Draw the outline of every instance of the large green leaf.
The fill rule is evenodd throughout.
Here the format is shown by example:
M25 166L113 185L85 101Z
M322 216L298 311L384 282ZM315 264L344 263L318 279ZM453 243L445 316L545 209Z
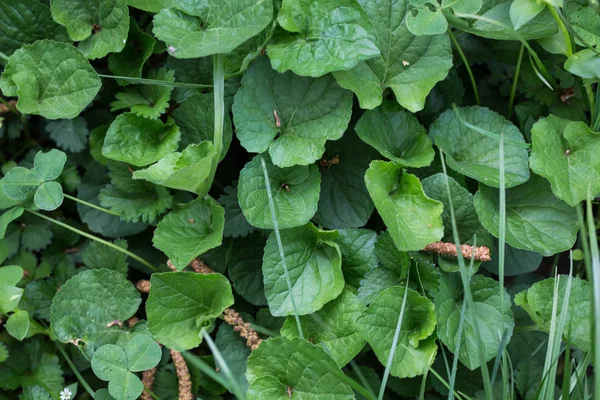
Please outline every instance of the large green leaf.
M435 311L438 323L437 334L439 338L454 355L458 354L459 360L471 370L482 366L478 348L477 341L481 342L484 360L486 362L496 357L504 334L510 339L515 324L511 308L510 296L503 290L503 300L498 291L498 284L495 280L479 275L473 275L469 285L473 300L473 309L467 308L467 313L464 317L460 349L456 350L456 339L458 332L461 311L464 298L464 293L460 275L456 273L442 273L439 290L434 297ZM478 329L472 324L470 312L473 312Z
M251 355L248 360L248 369L246 374L249 384L247 396L248 400L283 399L289 398L289 392L295 398L302 400L320 400L325 398L329 400L350 400L355 398L351 387L339 377L343 374L332 358L321 348L301 339L290 339L279 337L264 341Z
M215 200L199 198L192 202L173 210L160 221L154 233L153 242L154 246L166 254L171 260L178 270L184 269L193 259L207 251L220 245L222 241L224 221L224 210Z
M228 270L229 276L236 291L249 302L255 305L267 305L264 289L262 270L262 262L264 250L266 242L266 238L258 232L249 236L235 241L235 246L228 264Z
M299 164L306 165L314 162L323 154L326 140L338 140L347 128L351 113L352 101L352 93L341 88L331 76L316 78L301 77L289 72L282 74L275 72L271 67L267 59L263 57L255 62L244 75L241 89L237 92L233 106L234 121L238 138L243 146L250 152L261 153L268 150L274 164L280 167L287 167Z
M146 11L155 13L158 12L164 8L170 8L173 4L173 0L127 0L128 5L132 7L140 9Z
M430 36L426 35L416 36L407 29L406 18L410 13L407 8L409 2L405 0L358 0L359 3L377 32L376 42L381 52L379 56L360 63L350 70L334 72L334 76L340 85L355 92L362 108L371 109L382 103L383 91L387 88L391 88L398 102L410 111L415 112L423 109L426 97L437 82L443 80L452 66L452 54L448 34Z
M341 252L338 245L334 241L337 235L336 231L322 231L310 224L300 227L281 231L281 238L292 291L288 290L284 268L274 232L270 235L266 245L263 260L263 276L266 296L272 315L277 316L294 315L294 308L292 302L293 297L299 315L310 314L321 309L328 302L334 299L341 293L344 286L344 280L341 268Z
M164 124L159 120L152 120L129 113L125 113L118 116L111 124L106 134L102 151L102 155L108 158L137 166L145 166L155 162L177 149L180 138L179 128L173 124Z
M342 270L346 284L358 290L361 281L366 273L377 266L377 258L375 254L375 244L377 240L377 234L373 231L366 229L344 229L338 231L339 235L336 241L341 250L342 256Z
M112 52L120 52L125 46L129 28L129 12L126 0L80 0L76 1L64 0L52 0L51 9L54 20L67 28L68 33L72 40L79 42L78 49L86 56L91 59L101 58Z
M533 175L529 182L506 191L506 242L515 248L535 251L545 256L549 256L570 249L575 242L578 229L576 210L554 196L548 182L540 177ZM475 196L474 204L480 221L487 231L496 237L499 237L499 195L498 190L480 184L478 192Z
M565 120L550 114L547 118L539 120L532 128L532 151L530 161L531 169L537 174L542 176L550 181L552 190L556 196L571 206L576 206L588 197L588 192L593 197L600 192L600 135L591 131L585 123Z
M554 318L560 319L562 307L565 300L567 285L569 277L565 275L559 275L557 307L556 316L552 315L555 278L550 278L534 284L527 290L517 294L515 298L515 303L526 311L540 329L546 332L550 332L551 325ZM594 323L591 319L591 299L587 281L574 277L572 282L566 318L566 323L564 333L565 339L585 352L590 351L592 346L592 327Z
M433 303L413 290L396 286L387 289L380 294L370 306L368 310L364 311L357 321L358 328L372 347L379 360L383 365L387 364L391 349L406 290L406 301L402 317L401 326L390 371L392 375L402 378L411 377L425 373L433 362L437 351L434 334L436 322Z
M106 325L114 321L125 321L136 313L141 301L140 296L132 283L127 280L125 276L116 271L104 269L82 271L70 279L60 288L53 300L51 308L51 327L56 338L62 342L79 339L85 342L92 342L110 329Z
M328 353L341 369L354 358L366 343L357 326L357 319L366 308L350 290L344 290L340 296L328 303L320 310L313 314L300 317L304 337L310 338L310 343L320 344ZM300 337L294 316L288 316L281 330L281 335L290 339Z
M280 72L291 70L297 75L318 77L333 71L351 69L359 62L379 55L374 29L366 14L355 0L327 0L316 2L309 0L284 0L277 18L278 23L285 31L279 32L267 47L267 52L273 67Z
M431 140L427 135L425 130L419 123L415 116L405 111L384 110L380 107L374 110L365 112L361 117L355 127L357 133L362 140L378 150L380 154L404 167L412 167L416 168L428 166L433 161L434 155Z
M233 304L233 298L230 285L227 278L219 274L200 274L192 272L170 272L168 273L156 273L151 276L151 290L146 306L150 331L155 339L167 347L180 351L187 350L198 346L201 342L201 330L206 328L211 324L212 320L221 314L225 308Z
M387 226L396 245L402 251L420 250L428 244L440 240L444 234L441 216L443 209L442 203L427 197L424 193L419 179L414 175L402 172L402 167L391 162L373 161L365 175L365 181L370 194L380 215Z
M505 243L505 250L504 273L505 276L512 276L526 274L537 270L543 260L543 256L536 252L525 250L515 248ZM498 253L498 241L494 239L491 246L492 257L491 261L482 264L488 271L500 276Z
M504 159L505 181L506 189L518 185L529 179L528 157L527 148L519 145L524 143L524 138L517 128L509 121L497 113L484 107L471 106L445 111L430 127L430 133L436 145L443 150L447 157L446 160L449 167L462 174L473 178L489 186L499 187L500 165L500 158L498 150L500 135L497 139L481 133L465 125L463 121L476 127L499 135L504 133Z
M11 55L0 79L0 88L5 96L19 96L19 101L16 108L23 113L41 115L48 119L75 118L93 100L100 88L101 82L96 72L79 50L69 44L46 40L41 40L29 45L24 46Z
M251 225L264 229L274 229L274 224L270 208L267 189L263 170L260 162L264 158L269 179L278 226L282 229L296 227L306 224L314 215L317 210L321 178L318 169L315 165L305 166L297 166L286 168L278 168L271 163L268 157L258 155L244 167L240 173L238 189L238 200L243 213Z
M122 51L118 53L111 54L108 58L108 68L115 76L123 76L137 78L141 78L144 65L152 53L155 47L156 41L152 35L141 30L137 24L134 18L130 18L130 23L127 41Z
M173 0L174 8L161 10L154 18L154 26L153 31L157 38L167 43L170 48L170 54L179 58L196 58L216 54L229 53L248 39L260 33L272 21L273 7L272 0L202 0L192 2L188 0Z

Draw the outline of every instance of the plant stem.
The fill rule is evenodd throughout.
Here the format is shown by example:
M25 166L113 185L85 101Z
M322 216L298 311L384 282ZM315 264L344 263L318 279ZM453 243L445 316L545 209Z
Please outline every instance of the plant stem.
M55 345L63 357L70 368L81 384L93 399L95 398L95 393L92 389L87 382L79 372L77 368L61 345L55 342Z
M588 85L584 86L588 100L589 105L590 109L590 125L591 129L594 126L596 118L597 118L595 106L595 99L593 91L591 85Z
M472 70L468 61L460 45L456 39L450 28L449 27L448 32L451 40L457 50L458 53L464 64L470 79L474 94L475 99L478 106L481 105L477 86Z
M149 85L170 87L177 88L195 88L202 89L211 88L213 85L178 82L174 82L163 80L152 79L142 78L138 78L123 76L118 76L102 74L98 74L99 77L103 78L128 81L133 83Z
M87 238L98 242L120 252L134 259L139 262L153 271L157 271L156 267L146 260L128 250L122 248L115 244L102 239L98 237L88 233L80 230L69 225L47 216L38 212L26 209L25 211L30 213L38 217L46 220L71 231Z
M116 216L120 216L120 214L104 208L93 204L70 195L64 193L64 197L73 201L77 202L86 206L97 210L108 214Z
M9 56L8 56L4 53L0 51L0 58L6 61L10 60L9 59Z
M571 38L569 34L568 30L558 13L557 9L551 4L547 4L548 8L556 21L561 32L562 32L567 48L566 47L567 53L567 57L571 57L573 54L573 48Z
M215 157L212 164L210 173L207 182L213 183L218 164L220 160L223 146L224 109L224 79L223 54L215 54L213 57L213 70L214 102L214 132L213 143L215 150Z
M522 43L519 53L516 66L515 73L513 79L511 90L509 101L509 106L507 115L507 119L511 119L514 101L517 86L520 73L521 66L525 47Z

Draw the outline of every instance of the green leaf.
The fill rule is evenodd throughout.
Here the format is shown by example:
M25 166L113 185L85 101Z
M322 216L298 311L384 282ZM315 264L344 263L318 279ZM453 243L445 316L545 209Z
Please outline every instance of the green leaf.
M355 398L351 387L339 377L343 374L334 361L320 346L316 346L300 339L289 339L278 337L264 341L257 349L253 351L248 360L248 369L246 375L249 382L249 387L247 395L248 400L277 399L289 398L288 393L292 392L292 396L299 399L316 400L325 396L330 400L349 400Z
M271 67L267 59L263 57L255 62L246 72L242 80L242 88L237 92L233 106L234 120L237 135L242 145L250 152L262 153L268 150L274 164L280 167L311 164L323 154L326 140L338 140L349 125L352 103L352 93L340 87L330 75L316 79L298 76L290 72L282 74L275 72Z
M145 166L153 163L170 153L174 152L177 148L180 138L179 128L173 124L164 124L159 120L150 120L131 113L126 113L118 116L110 126L107 132L102 151L102 155L108 158L137 166Z
M580 77L590 79L600 79L600 57L593 49L584 49L570 56L564 64L564 68L569 72Z
M234 302L229 282L225 277L219 274L199 274L191 272L171 272L167 273L156 273L151 276L151 290L146 306L146 310L148 317L149 329L155 339L169 348L180 351L194 348L201 343L201 330L207 328L215 318Z
M19 281L23 278L23 270L21 267L14 265L6 266L0 268L0 281L2 284L2 286L16 286Z
M8 172L2 180L3 184L4 192L8 198L21 202L27 200L35 191L40 184L40 182L35 172L31 170L21 167L15 167Z
M511 3L510 10L510 18L513 25L516 30L520 28L526 24L534 18L546 8L546 3L542 1L541 3L536 0L515 0Z
M530 161L531 169L537 174L549 180L554 194L559 198L574 207L587 198L589 189L592 198L600 192L600 135L591 131L585 123L565 120L555 116L551 115L533 124L532 131L532 151Z
M437 351L434 334L436 322L433 303L413 290L396 286L387 289L380 294L370 306L368 310L363 311L357 322L357 327L373 348L381 364L386 365L390 354L401 308L406 290L408 290L399 336L390 370L391 375L402 378L411 377L425 373L433 362Z
M205 94L199 93L184 100L175 111L173 111L172 115L180 129L181 133L181 141L180 146L188 147L191 144L197 144L206 141L212 142L214 133L214 99L212 94ZM220 161L224 158L229 148L232 139L233 133L231 120L228 112L225 114L223 132L223 148L220 157Z
M160 347L151 337L144 335L135 335L127 344L125 348L125 352L127 359L127 367L129 371L136 372L141 372L155 367L161 361L162 352Z
M19 400L52 400L52 398L47 391L42 388L38 386L28 386L24 388L23 393L19 396Z
M127 358L124 351L120 347L115 345L108 344L99 348L94 354L92 361L92 368L97 377L110 383L108 388L111 395L118 400L131 400L139 398L144 388L144 386L138 377L127 370Z
M551 323L554 318L560 318L563 303L567 287L568 275L559 275L557 307L556 317L552 316L555 278L549 278L534 284L527 290L519 293L515 296L515 304L524 309L542 331L550 332ZM592 347L592 327L590 290L588 288L588 282L573 276L564 333L565 339L585 352L590 351Z
M228 186L224 188L224 194L219 197L218 201L224 208L225 213L224 236L233 238L246 236L256 230L255 226L250 225L243 213L238 201L237 187Z
M17 310L10 316L6 322L5 327L8 333L17 340L22 341L27 335L30 326L29 313L24 310Z
M127 0L128 5L132 7L140 9L146 11L155 13L158 12L164 8L170 8L173 4L173 0Z
M58 182L51 181L49 182L43 182L37 189L34 196L34 202L36 206L42 210L49 211L55 210L62 205L64 198L62 187Z
M23 113L41 115L47 119L74 118L93 100L100 88L101 82L96 72L79 50L69 44L55 42L50 40L41 40L29 45L24 46L11 55L0 79L0 88L5 96L18 96L17 109Z
M470 14L475 14L481 9L482 5L482 0L442 0L442 8L444 9L451 8L455 13Z
M351 69L359 62L380 55L374 30L367 16L358 3L352 0L328 0L315 3L309 0L284 0L277 18L278 23L286 32L279 32L267 47L267 53L274 69L280 72L291 70L297 75L318 77L333 71Z
M149 223L154 223L159 215L172 207L173 202L173 198L166 188L147 182L134 180L129 169L125 164L113 162L109 162L108 166L110 171L111 183L100 191L99 199L102 206L106 207L119 214L124 221L133 222L143 221Z
M57 145L64 150L76 153L80 152L86 148L89 132L88 125L85 119L81 117L79 117L72 119L64 119L53 121L48 121L45 128Z
M366 273L377 266L377 258L374 251L377 238L377 234L371 230L365 229L344 229L338 231L339 235L336 241L340 248L342 255L342 270L346 284L358 290L361 281Z
M193 259L207 251L220 245L222 241L224 221L224 210L215 200L198 198L194 201L172 211L161 220L154 232L153 241L154 246L166 254L171 260L178 270L184 269Z
M36 173L38 178L41 182L45 182L57 179L62 172L67 159L66 154L58 149L52 149L45 153L41 151L37 152L34 159L34 170Z
M495 358L502 341L503 334L506 332L509 341L515 324L511 308L510 296L504 290L503 301L498 292L498 283L493 279L479 275L473 275L469 285L474 305L473 309L467 308L467 315L465 315L460 349L456 350L456 341L464 293L460 275L456 273L441 273L440 289L434 297L435 311L438 322L437 335L453 354L458 354L459 360L468 368L472 370L481 366L480 356L478 350L477 341L481 341L485 362ZM477 332L468 313L473 312L478 328Z
M24 290L14 286L17 284L11 285L12 284L6 285L3 281L0 287L0 312L6 314L14 311L17 307L23 295ZM0 271L1 272L4 268L8 267L3 267Z
M427 135L425 129L420 125L416 117L405 111L386 111L380 107L374 110L365 112L361 117L355 127L357 133L362 140L379 151L380 154L393 161L401 166L418 168L430 165L434 157L431 139Z
M243 394L247 392L248 384L245 374L247 369L247 360L251 353L251 349L246 346L246 342L232 326L227 324L221 324L216 336L215 343L233 376L237 380Z
M291 228L304 225L313 217L317 209L319 197L320 177L318 169L315 165L280 168L273 165L267 157L257 155L240 172L238 188L238 200L243 213L250 224L261 229L273 229L274 225L269 205L268 195L263 170L261 164L261 159L265 158L265 163L268 174L278 226L282 229Z
M443 209L442 203L429 198L424 194L421 184L416 176L402 172L402 167L390 162L372 161L365 175L365 181L370 194L380 215L387 226L396 245L402 251L420 250L430 243L440 240L443 235L443 228L441 216Z
M56 22L66 27L72 40L79 42L78 49L89 59L101 58L112 52L119 52L124 48L129 28L129 13L126 0L110 0L101 2L94 0L81 0L74 2L67 0L52 0L51 5L52 16Z
M7 229L9 224L13 221L20 217L24 211L24 207L16 206L4 212L0 217L0 239L4 239L6 234Z
M343 291L344 281L341 268L341 252L338 245L334 241L337 235L336 231L322 231L310 224L300 227L281 231L281 238L292 290L290 294L287 285L280 253L274 233L270 235L266 245L263 260L263 276L266 296L272 315L277 316L293 315L292 296L294 297L296 307L299 315L310 314L322 308L325 304L334 299Z
M143 85L143 84L127 88L124 92L118 93L114 96L117 100L111 103L111 111L119 110L129 108L132 113L138 116L146 118L155 119L159 118L166 110L169 106L169 100L174 87L165 85ZM163 68L156 70L151 70L146 78L158 80L165 82L175 82L174 71Z
M431 2L424 2L424 4L418 7L415 7L412 12L407 13L406 18L406 25L409 31L416 36L433 35L439 35L446 32L448 28L448 24L440 8L433 9L432 11L427 3ZM437 5L437 1L433 3Z
M371 216L374 209L374 205L370 197L364 182L364 175L371 161L377 157L377 153L363 142L352 132L348 132L339 140L327 142L326 151L319 163L321 171L321 187L317 212L314 217L315 221L326 228L336 229L361 227L365 225Z
M554 196L547 181L533 174L529 182L506 191L506 242L516 248L526 250L535 251L545 256L549 256L570 249L575 242L578 229L576 210ZM480 221L487 231L496 237L499 237L499 197L498 190L479 184L479 192L475 195L474 204Z
M366 343L357 325L357 319L366 308L350 290L344 290L340 296L328 303L320 310L313 314L300 318L304 335L312 344L320 344L336 363L341 368L351 361L360 351ZM294 316L288 316L281 330L281 335L289 339L297 338L299 335Z
M472 106L445 111L430 127L430 135L438 147L443 150L446 155L446 161L449 167L462 174L475 179L489 186L499 187L500 163L498 148L501 133L504 133L504 162L506 189L526 182L529 178L529 169L527 163L527 148L517 145L524 142L523 136L513 124L497 113L484 107ZM464 125L462 121L498 135L497 139L482 134Z
M448 184L453 205L455 221L462 242L471 238L481 227L476 211L473 204L473 196L468 190L464 188L450 176L446 177L443 173L438 173L427 178L422 181L423 190L426 195L431 198L440 201L444 206L442 217L444 228L444 236L442 241L453 242L452 223L450 212L450 204L447 193L446 178L448 179Z
M235 251L233 251L228 266L229 276L236 291L246 300L252 304L259 306L268 304L265 297L262 270L262 262L266 239L263 235L257 233L235 241Z
M138 180L145 180L163 186L175 189L188 191L203 196L207 193L212 183L208 181L212 165L216 156L215 148L211 142L202 142L195 145L190 145L180 153L176 152L167 155L156 163L142 170L133 171L133 179Z
M105 269L82 271L63 284L53 300L51 310L51 328L57 339L65 343L71 340L80 339L86 342L92 342L108 330L107 324L116 320L125 321L135 314L141 302L140 295L131 283L119 272Z
M447 34L432 36L415 36L409 31L405 22L408 13L406 0L359 0L360 5L377 31L376 42L381 51L381 55L358 64L352 69L334 72L334 76L340 85L355 92L362 108L372 109L381 104L384 90L389 87L393 91L398 102L409 111L414 112L423 109L426 97L436 83L444 79L452 65L452 55L450 41Z
M108 58L108 68L114 75L138 78L142 78L142 71L145 64L152 54L155 47L156 41L153 36L141 30L138 26L134 18L130 18L130 22L128 36L125 46L121 52L111 54ZM129 0L128 3L130 3L136 0Z
M83 252L82 259L84 265L91 269L101 269L103 268L117 271L126 276L127 276L128 268L127 255L110 247L92 240ZM127 241L120 239L113 243L127 251L128 246Z
M574 31L586 42L590 45L597 46L600 44L600 16L594 8L590 7L583 7L575 11L570 11L566 16ZM580 39L575 39L578 44L582 44Z
M229 53L248 39L258 34L271 22L273 11L273 5L271 0L203 0L195 2L184 0L172 0L175 8L162 10L153 18L154 27L153 32L157 38L165 42L169 46L171 55L180 58L195 58L218 54Z
M512 276L525 274L537 270L541 263L543 258L541 254L535 252L513 248L513 247L505 243L505 251L504 274L506 276ZM492 257L491 261L481 264L490 272L499 275L498 257ZM491 250L493 255L498 254L498 241L494 240Z

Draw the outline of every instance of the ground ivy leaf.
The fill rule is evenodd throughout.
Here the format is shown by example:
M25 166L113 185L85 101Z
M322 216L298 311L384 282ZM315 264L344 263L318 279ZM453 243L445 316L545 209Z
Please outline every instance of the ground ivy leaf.
M339 235L335 242L339 245L342 255L342 270L346 284L357 290L360 286L361 280L368 271L377 266L377 258L374 251L377 238L377 234L373 231L366 229L343 229L338 231Z
M66 27L70 37L74 41L79 42L78 49L89 59L101 58L112 52L120 52L125 46L129 28L129 12L126 0L109 0L100 2L95 0L80 0L75 2L67 0L53 0L50 7L55 21Z
M162 10L153 18L154 27L153 32L157 38L165 42L171 49L170 54L179 58L197 58L217 54L229 53L248 39L260 33L272 21L273 9L272 0L203 0L196 2L192 2L185 0L172 0L175 8Z
M127 276L128 268L127 255L121 252L95 241L91 241L83 252L82 259L84 265L91 269L101 269L103 268L115 270L126 276ZM127 240L119 239L114 242L114 244L124 249L128 248Z
M15 167L6 174L2 180L4 192L8 198L19 202L27 200L35 191L39 185L40 182L35 172L23 167Z
M16 206L4 212L0 217L0 239L4 239L7 231L8 225L13 221L20 217L24 213L24 208L20 206Z
M377 153L362 142L353 132L348 132L339 140L327 142L325 154L319 164L321 171L321 186L318 209L314 219L317 223L331 229L352 228L361 227L366 224L374 209L374 205L370 197L364 182L364 175L371 161L377 157Z
M478 325L479 337L468 314L465 316L460 349L457 351L455 342L458 328L464 293L460 275L456 273L442 273L439 290L434 297L435 311L438 322L437 335L453 354L458 354L459 360L467 367L472 370L481 366L477 345L479 339L483 347L484 358L486 362L496 357L505 330L509 341L514 327L514 321L511 306L510 296L504 291L503 309L501 309L502 300L498 292L498 283L493 279L476 274L471 277L470 288L474 304L473 311Z
M532 170L550 181L553 193L559 198L574 207L587 198L589 189L592 197L600 192L600 135L591 131L585 123L566 120L551 115L533 124L532 131L532 149L530 164Z
M250 303L258 306L263 305L267 305L267 301L265 297L262 270L262 262L266 239L262 234L257 233L235 241L235 251L233 251L228 266L229 276L236 291Z
M506 242L516 248L526 250L535 251L545 256L549 256L569 249L574 245L579 227L577 221L576 210L554 196L547 181L533 174L529 182L506 191ZM480 221L487 231L498 238L499 233L499 217L498 190L480 184L478 192L475 196L474 204Z
M292 294L288 290L283 267L277 242L274 233L270 235L265 248L262 267L266 298L273 316L285 316L295 314L290 296L294 296L296 307L299 315L310 314L320 309L328 302L334 299L341 293L344 286L344 280L341 268L341 252L338 245L334 241L337 235L336 231L322 231L310 224L301 227L283 230L281 236L287 266L292 289Z
M566 323L564 333L565 339L585 352L590 351L592 347L592 335L591 306L590 292L588 288L588 281L573 277L567 310ZM552 319L553 301L555 278L549 278L535 283L528 290L518 293L515 297L515 304L524 309L540 329L549 333ZM560 316L566 293L568 276L564 275L559 275L557 307L557 319Z
M80 339L86 342L93 342L95 334L101 335L104 331L108 330L107 324L116 320L125 321L135 314L141 302L140 296L131 282L118 272L105 269L89 270L79 273L65 283L57 293L53 300L51 310L51 329L58 340L65 343L71 340Z
M261 229L274 229L261 161L264 158L269 178L277 221L280 229L296 227L306 224L314 215L317 210L321 177L318 169L315 165L278 168L271 163L268 157L257 155L240 172L238 188L238 200L243 213L250 224Z
M528 151L524 148L510 142L524 143L524 138L517 128L509 121L497 113L484 107L473 106L460 108L456 110L448 110L432 123L429 133L436 145L444 151L448 166L458 172L475 179L489 186L499 187L499 166L500 162L498 150L499 140L482 134L466 126L459 120L458 113L461 119L473 125L499 135L503 133L505 138L504 147L504 156L506 188L514 187L529 180L529 170L527 162Z
M127 165L121 163L109 162L109 174L112 182L100 191L99 197L101 205L119 214L122 220L129 222L136 222L140 221L148 223L154 223L159 215L173 206L173 197L165 188L152 183L133 179L132 174Z
M279 25L288 32L279 32L267 47L267 53L274 69L280 72L291 70L297 75L318 77L333 71L351 69L359 62L380 55L374 30L367 16L357 3L351 0L313 2L309 0L292 1L284 0L277 18Z
M63 149L75 153L80 152L86 148L89 131L87 123L85 119L81 117L79 117L72 119L64 119L53 121L48 121L45 128L57 145Z
M102 155L108 158L137 166L145 166L153 163L170 153L176 151L180 138L179 128L174 124L164 124L159 120L150 120L131 113L126 113L118 116L111 124L106 134L102 151Z
M176 152L169 154L154 164L142 170L133 171L133 179L138 180L143 180L171 188L188 191L203 196L207 193L212 183L208 181L211 169L216 153L212 142L202 142L196 145L190 145L180 153Z
M288 398L291 390L292 396L302 399L316 400L325 396L330 400L350 400L355 398L351 387L345 382L340 379L341 372L334 361L320 346L316 346L301 339L290 339L278 337L264 341L257 349L253 351L248 360L248 369L246 375L249 381L248 400L275 399L281 399Z
M351 361L360 351L366 343L357 326L357 319L366 308L350 290L344 290L340 296L325 305L322 309L311 315L301 317L300 319L304 335L310 343L321 345L337 364L341 368ZM290 339L299 337L295 319L293 316L288 316L281 330L281 335Z
M361 117L355 127L356 132L363 141L378 150L380 154L402 166L418 168L430 165L434 157L434 153L431 140L415 116L405 111L388 111L381 108L365 112Z
M370 306L368 310L363 311L357 322L357 327L373 348L379 360L383 365L387 363L406 289L406 300L400 333L390 371L392 375L402 378L411 377L425 373L433 362L437 351L434 334L436 322L433 303L413 290L396 286L387 289L380 294Z
M82 54L73 45L47 40L40 40L30 45L26 45L11 55L0 79L0 88L5 96L18 96L17 109L23 113L41 115L48 119L74 118L93 100L100 88L101 82L96 72Z
M250 152L261 153L268 150L274 164L280 167L288 167L299 164L306 165L315 162L323 153L326 140L338 140L347 128L351 113L352 101L352 93L339 87L331 75L315 79L298 76L290 72L282 74L275 72L271 67L267 59L263 57L252 64L242 78L242 88L237 92L233 106L234 121L238 138L243 146Z
M137 78L141 78L144 65L151 55L155 47L156 41L152 35L141 30L138 26L134 18L130 18L130 23L128 37L125 46L121 52L111 54L108 58L108 68L115 76L124 76Z
M219 197L218 202L224 207L225 215L224 236L236 238L246 236L256 230L255 226L250 225L245 216L244 216L238 201L237 189L237 182L233 182L236 186L228 186L224 188L224 194Z
M55 210L62 205L64 198L62 187L58 182L51 181L49 182L43 182L37 189L34 196L34 202L37 207L42 210L49 211Z
M156 273L151 276L151 290L146 306L149 329L155 339L169 348L180 351L187 350L198 346L201 342L201 337L200 331L208 327L213 319L220 315L226 307L230 306L234 303L230 284L225 276L218 274L199 274L191 272L170 272L168 273Z
M124 92L117 93L114 97L118 100L111 102L111 111L114 111L129 108L132 113L141 117L153 119L157 119L168 109L171 93L174 87L165 85L146 85L142 84L126 88ZM148 74L147 78L168 82L175 82L174 72L164 67L157 70L151 70Z
M384 89L391 88L398 102L412 113L424 108L425 99L436 83L444 79L452 65L452 53L449 39L447 34L432 36L414 36L405 24L408 13L406 0L359 0L360 5L377 31L377 44L382 54L367 61L358 63L355 67L346 71L335 71L334 76L340 85L355 92L362 108L372 109L381 104Z
M428 244L440 240L443 235L443 228L441 216L443 209L442 203L429 198L424 194L421 184L416 176L402 172L402 167L391 162L373 161L365 175L365 181L370 194L380 215L387 226L396 245L402 251L420 250Z
M222 241L224 221L224 210L215 200L198 198L193 202L173 210L160 221L154 233L153 242L154 246L166 254L171 260L178 270L185 268L193 259L207 251L220 245Z
M429 197L443 203L444 207L442 218L444 225L444 235L443 240L449 242L453 242L452 225L450 210L450 205L447 194L446 179L447 177L450 189L456 223L459 234L463 242L471 238L481 227L476 211L473 204L473 195L450 176L446 177L443 173L438 173L422 180L423 191Z

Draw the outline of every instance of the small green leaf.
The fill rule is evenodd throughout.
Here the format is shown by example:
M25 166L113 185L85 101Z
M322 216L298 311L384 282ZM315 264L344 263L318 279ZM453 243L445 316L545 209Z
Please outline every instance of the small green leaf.
M402 251L420 250L428 244L440 240L443 235L443 228L441 216L443 209L442 203L427 197L424 193L419 179L414 175L402 172L402 167L391 162L373 161L365 175L365 181L370 194L380 215L387 226L396 245Z
M584 49L570 56L564 64L565 69L573 74L583 78L592 79L600 79L600 57L593 49Z
M229 53L248 39L260 33L271 21L273 13L273 7L272 0L202 0L195 2L184 0L173 0L174 8L161 10L153 19L154 27L153 32L157 38L168 44L170 55L180 58L197 58L217 54Z
M14 265L10 265L8 266L0 267L0 281L2 284L2 286L16 286L19 281L23 278L23 270L21 267Z
M515 0L511 2L510 11L510 18L515 30L519 29L530 21L534 18L546 8L546 3L542 1L538 2L537 0Z
M145 166L153 163L177 149L180 138L179 128L173 124L164 124L159 120L150 120L131 113L126 113L118 116L110 126L107 132L102 151L102 155L108 158L137 166Z
M29 313L24 310L17 310L10 316L6 322L5 327L8 333L16 339L22 341L27 335L30 326Z
M285 316L294 314L294 308L292 304L292 295L299 315L310 314L320 309L328 302L334 299L343 291L344 281L341 268L341 252L338 245L334 241L337 235L336 231L322 231L310 224L304 226L281 231L281 237L292 290L291 294L288 288L280 253L274 233L270 235L266 245L263 260L263 276L266 296L272 316Z
M129 28L129 14L126 0L112 0L100 2L93 0L79 0L74 2L67 0L52 0L51 5L52 16L56 22L66 27L72 40L79 42L78 48L84 55L90 59L102 58L111 52L119 52L124 48Z
M229 276L236 291L250 303L258 306L263 305L267 305L267 301L265 297L262 270L262 261L266 240L263 235L257 233L235 241L235 251L233 251L228 265Z
M320 182L320 175L318 169L315 165L280 168L273 165L267 157L258 154L244 167L240 173L238 188L238 200L243 213L250 224L261 229L273 229L274 225L269 205L268 194L260 159L264 159L269 179L278 226L282 229L291 228L304 225L313 217L317 209L319 196Z
M79 117L72 119L64 119L53 121L48 121L45 128L51 137L62 149L76 153L80 152L86 148L89 132L88 125L85 119L81 117Z
M24 290L13 286L0 286L0 312L6 314L14 311L17 307L23 295Z
M265 56L251 65L242 80L242 88L237 92L233 106L234 121L238 138L243 146L250 152L262 153L268 150L274 164L280 167L311 164L323 154L326 140L338 140L347 128L351 113L352 101L352 93L340 87L330 75L316 79L298 76L290 72L282 74L274 72Z
M111 395L118 400L130 400L137 399L142 392L144 387L142 383L137 376L128 371L127 366L127 358L125 353L119 346L108 344L99 348L94 354L92 361L92 368L97 377L110 383L108 388Z
M137 78L141 78L144 65L151 55L155 47L156 41L152 35L141 30L138 26L134 18L130 18L130 22L128 36L125 46L121 52L111 54L108 58L108 68L115 76L123 76ZM133 0L127 1L130 5Z
M193 259L207 251L220 245L222 241L224 222L224 210L215 200L199 198L193 202L172 211L161 220L154 232L153 241L154 246L166 254L171 260L178 270L184 269Z
M579 227L577 221L576 210L554 196L547 181L540 177L533 175L527 183L506 191L506 242L515 248L535 251L545 256L549 256L569 249L574 245ZM479 184L479 192L475 195L474 204L480 221L487 231L496 237L499 236L499 200L498 190Z
M34 202L36 206L42 210L48 211L52 211L57 209L63 203L64 197L62 187L58 182L51 181L49 182L43 182L37 189L34 196Z
M8 225L13 221L20 217L24 211L24 207L16 206L4 212L0 217L0 239L4 239L7 231Z
M424 5L417 7L411 12L407 13L406 22L408 29L411 33L418 36L429 35L439 35L445 33L448 28L448 24L440 8L433 10L426 4Z
M35 172L22 167L15 167L8 172L2 180L3 184L4 192L8 198L18 201L25 201L32 195L40 184L40 182Z
M67 159L66 154L58 149L52 149L45 153L40 151L35 155L34 162L34 170L36 173L38 178L41 182L45 182L57 179L62 172Z
M201 343L201 330L210 325L212 320L218 316L234 302L229 282L225 277L219 274L199 274L191 272L171 272L167 273L156 273L151 276L151 290L146 306L149 329L155 339L164 345L175 350L181 351L194 348Z
M141 117L153 119L157 119L168 109L171 93L174 87L165 85L138 85L136 86L127 88L124 92L118 93L114 96L117 100L111 103L111 111L114 111L129 108L132 113ZM175 82L174 71L163 68L156 70L149 71L147 78L158 80L165 82Z
M416 117L405 111L386 111L380 107L374 110L365 112L361 117L355 127L357 133L362 140L379 151L379 153L403 167L412 167L416 168L428 166L433 161L434 153L431 140L427 135L425 130L419 123Z
M48 40L40 40L32 44L24 46L11 55L0 79L0 88L5 96L19 96L17 107L22 113L41 115L48 119L73 118L79 115L84 108L92 101L100 89L101 83L100 79L83 54L72 45Z
M125 352L127 360L127 367L130 372L141 372L155 367L161 361L162 352L160 347L151 337L144 335L135 335L127 344L125 348Z

